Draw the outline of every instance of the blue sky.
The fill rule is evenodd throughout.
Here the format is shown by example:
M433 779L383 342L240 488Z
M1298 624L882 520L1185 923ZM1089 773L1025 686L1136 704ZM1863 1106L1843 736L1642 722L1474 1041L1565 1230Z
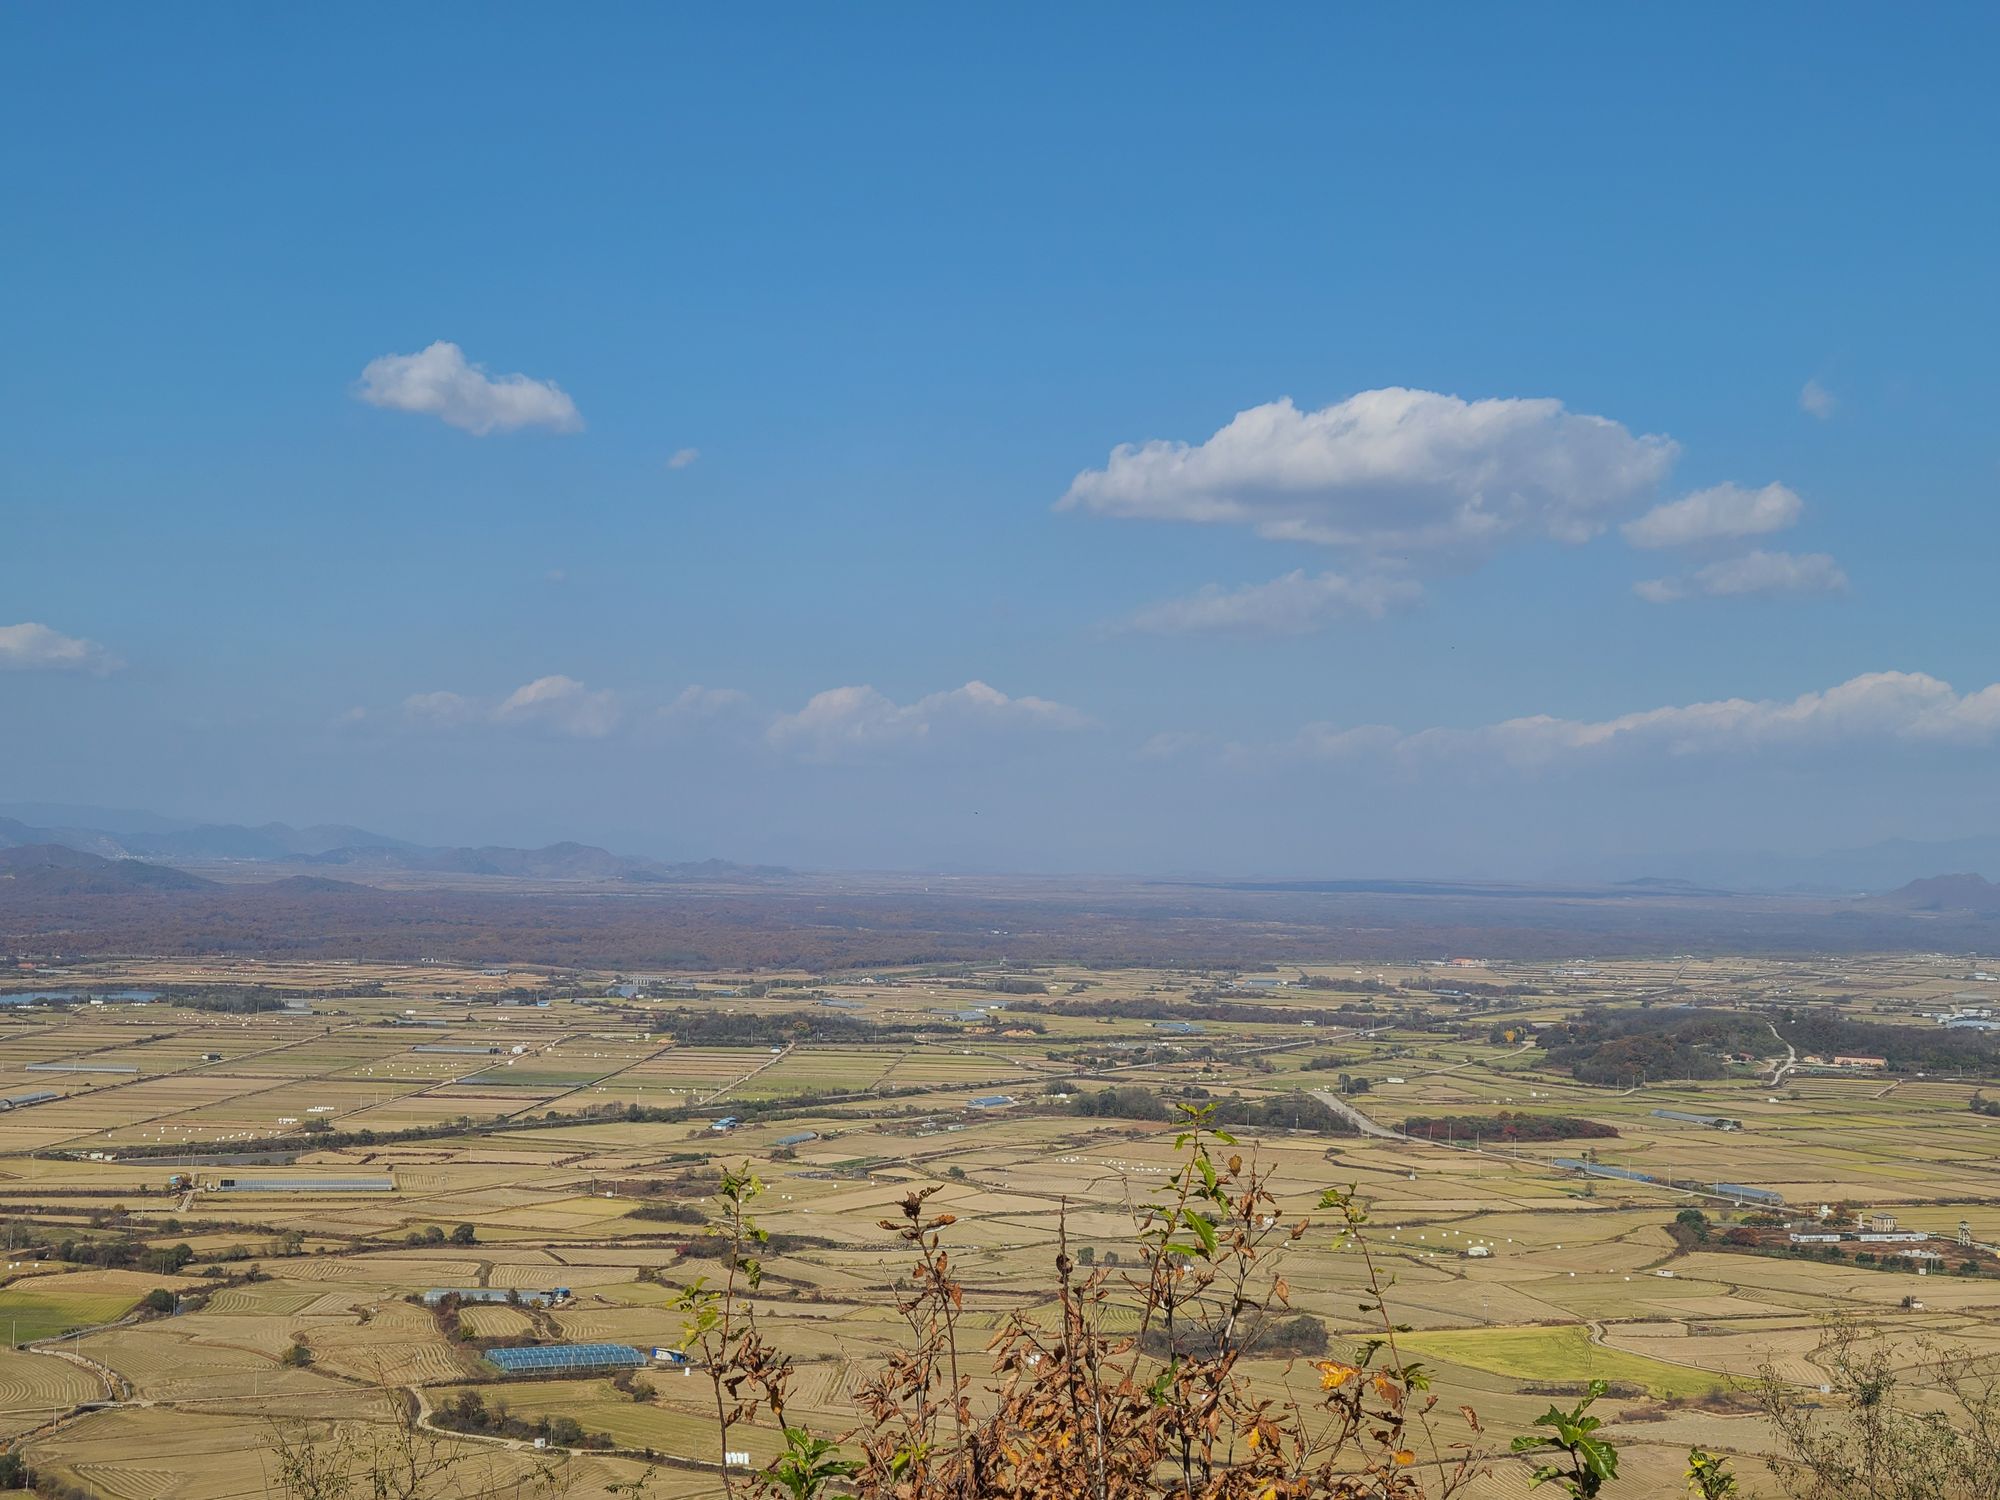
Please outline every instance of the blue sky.
M586 838L626 849L829 865L1349 874L1619 872L1678 849L1814 847L2000 830L1992 584L1996 531L1993 16L1981 9L1535 7L1383 12L1110 6L976 15L927 7L276 10L10 10L0 25L7 285L0 306L0 778L13 798L133 804L221 819L348 820L439 841Z

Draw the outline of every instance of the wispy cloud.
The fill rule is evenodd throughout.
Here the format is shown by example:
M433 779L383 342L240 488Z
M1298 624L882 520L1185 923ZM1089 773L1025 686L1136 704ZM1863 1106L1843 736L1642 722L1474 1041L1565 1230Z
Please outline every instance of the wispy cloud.
M571 397L552 381L534 379L524 374L489 375L482 366L468 362L458 344L439 340L415 354L387 354L367 363L355 393L363 402L380 407L435 416L447 424L479 436L537 426L564 433L581 430L583 421Z
M671 470L680 470L689 467L700 459L700 450L693 447L683 447L672 454L666 461L666 466Z
M1148 606L1131 617L1129 628L1156 633L1229 633L1275 635L1308 633L1341 618L1379 619L1395 607L1421 600L1424 589L1413 580L1380 573L1352 577L1329 571L1313 575L1295 570L1269 582L1227 589L1213 583L1185 597Z
M1090 726L1091 720L1077 709L1039 697L1012 697L976 679L959 688L932 694L908 704L898 704L869 685L844 686L817 693L798 712L780 716L767 729L767 739L773 748L805 760L828 761L1026 732L1074 730Z
M1776 482L1754 489L1726 482L1657 506L1622 528L1625 538L1635 547L1650 549L1692 546L1719 540L1737 540L1774 533L1795 525L1804 512L1804 503L1793 490Z
M124 664L95 642L63 634L41 623L24 622L0 627L0 670L78 672L101 675L119 669Z
M1364 392L1309 412L1284 399L1246 410L1202 443L1156 440L1115 447L1104 467L1079 473L1057 507L1119 518L1244 526L1262 537L1399 553L1485 549L1511 538L1538 535L1570 543L1585 540L1650 499L1674 463L1679 447L1663 435L1635 435L1612 419L1570 411L1553 398L1466 400L1437 392L1392 388Z
M1819 553L1799 554L1777 551L1754 550L1746 554L1707 565L1688 576L1644 580L1634 585L1634 592L1650 603L1665 604L1693 597L1774 599L1824 596L1844 592L1849 583L1845 572L1830 555Z
M1843 745L1988 746L2000 740L2000 683L1961 695L1941 679L1922 673L1884 672L1860 675L1828 689L1788 699L1727 699L1661 707L1596 721L1534 715L1471 728L1434 728L1406 733L1387 726L1313 723L1276 747L1235 747L1242 758L1268 759L1271 754L1315 761L1388 756L1402 761L1465 760L1530 767L1619 754L1740 755Z
M1830 420L1839 407L1838 398L1815 378L1806 381L1799 394L1798 403L1801 410L1822 421Z

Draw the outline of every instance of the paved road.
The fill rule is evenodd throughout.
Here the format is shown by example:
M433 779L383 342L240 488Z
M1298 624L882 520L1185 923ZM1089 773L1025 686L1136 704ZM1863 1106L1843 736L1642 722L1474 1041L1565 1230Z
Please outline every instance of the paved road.
M1785 1045L1787 1054L1785 1062L1774 1066L1770 1081L1771 1087L1777 1087L1797 1067L1797 1052L1793 1045L1785 1041L1776 1029L1775 1024L1767 1021L1767 1025L1775 1038Z
M1402 1141L1410 1141L1414 1138L1379 1124L1332 1089L1314 1089L1309 1091L1311 1096L1354 1125L1362 1135L1379 1139Z

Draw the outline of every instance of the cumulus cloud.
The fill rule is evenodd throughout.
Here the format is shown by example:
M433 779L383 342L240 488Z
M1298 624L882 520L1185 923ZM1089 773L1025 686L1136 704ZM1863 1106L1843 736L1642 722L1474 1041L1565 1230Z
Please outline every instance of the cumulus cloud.
M492 716L496 723L538 725L569 735L585 738L601 738L617 727L622 711L616 695L608 690L592 690L576 679L559 674L541 677L518 688L498 705Z
M123 664L95 642L63 634L43 624L25 622L0 627L0 670L35 670L81 672L99 675L118 669Z
M389 354L370 361L364 369L356 393L360 400L375 406L436 416L447 424L479 436L531 427L544 427L557 432L576 432L584 426L573 400L554 381L536 380L524 374L489 375L482 366L468 362L458 344L439 340L416 354Z
M700 459L700 451L693 447L683 447L672 454L665 463L670 470L686 469Z
M1732 483L1720 484L1657 506L1622 528L1625 538L1635 547L1650 549L1690 546L1720 540L1736 540L1778 532L1796 524L1805 509L1802 499L1787 486L1775 482L1754 490Z
M485 725L516 728L540 728L582 738L601 738L617 727L624 709L616 694L608 690L591 690L578 680L560 674L534 679L495 703L444 690L412 694L402 702L406 720L433 730Z
M1823 553L1800 554L1756 550L1711 564L1686 577L1644 580L1634 585L1634 592L1649 602L1665 604L1696 596L1719 598L1788 598L1820 596L1843 592L1849 583L1845 572L1831 556Z
M1822 421L1831 419L1838 407L1838 398L1816 379L1807 379L1799 394L1798 403L1801 410Z
M1393 607L1421 599L1424 591L1416 582L1382 573L1352 577L1333 572L1309 575L1303 570L1295 570L1270 582L1231 589L1211 584L1189 596L1152 605L1138 612L1129 622L1132 629L1160 633L1223 632L1253 634L1304 634L1342 617L1381 618Z
M844 686L817 693L797 712L778 717L767 729L767 741L776 749L807 760L828 761L938 744L948 740L973 739L1020 732L1073 730L1087 727L1091 721L1077 709L1039 697L1012 697L976 679L959 688L930 695L908 704L898 704L869 685Z
M1288 398L1245 410L1202 444L1160 440L1118 446L1103 468L1080 472L1057 506L1120 518L1245 526L1266 538L1397 552L1484 549L1515 536L1547 536L1563 542L1582 542L1650 499L1676 459L1679 447L1665 436L1633 434L1615 420L1570 411L1557 399L1465 399L1428 391L1393 388L1363 392L1324 408L1303 412Z
M1730 699L1656 708L1596 721L1533 715L1468 729L1434 728L1408 733L1377 725L1349 728L1323 723L1308 725L1282 747L1294 757L1328 761L1382 755L1408 761L1430 758L1470 759L1529 767L1625 753L1650 752L1677 756L1735 754L1848 745L1989 746L2000 740L2000 683L1961 695L1939 678L1921 673L1885 672L1860 675L1826 690L1787 699Z

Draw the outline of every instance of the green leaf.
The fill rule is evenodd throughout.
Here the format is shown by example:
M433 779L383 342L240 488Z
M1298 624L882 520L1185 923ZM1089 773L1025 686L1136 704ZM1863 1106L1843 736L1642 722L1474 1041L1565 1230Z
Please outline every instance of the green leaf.
M1188 1224L1200 1240L1204 1252L1211 1256L1215 1253L1218 1241L1214 1224L1203 1215L1190 1211L1187 1216Z

